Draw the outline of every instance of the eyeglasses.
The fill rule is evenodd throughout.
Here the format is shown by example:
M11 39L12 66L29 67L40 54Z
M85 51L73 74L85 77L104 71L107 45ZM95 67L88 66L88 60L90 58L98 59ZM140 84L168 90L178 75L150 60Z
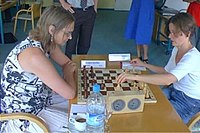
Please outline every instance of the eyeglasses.
M64 35L68 36L66 37L71 37L72 36L72 32L67 32L63 31Z
M176 37L182 36L182 33L180 32L169 32L169 35L172 35Z

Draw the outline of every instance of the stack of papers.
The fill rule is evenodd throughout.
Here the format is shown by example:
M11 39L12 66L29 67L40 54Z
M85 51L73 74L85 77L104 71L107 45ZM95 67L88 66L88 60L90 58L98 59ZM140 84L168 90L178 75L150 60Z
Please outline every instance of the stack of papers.
M122 62L122 69L125 69L139 71L146 71L146 67L140 66L134 66L129 62Z
M86 114L86 105L84 104L72 104L71 106L70 113L70 117L74 117L73 118L80 114Z

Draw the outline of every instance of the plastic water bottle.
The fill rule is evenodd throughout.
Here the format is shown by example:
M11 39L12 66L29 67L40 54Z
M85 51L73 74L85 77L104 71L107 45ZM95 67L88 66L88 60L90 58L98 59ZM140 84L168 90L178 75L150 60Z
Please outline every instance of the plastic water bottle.
M87 121L86 119L87 127L87 133L104 133L104 127L105 111L105 100L103 96L100 92L100 85L96 84L94 84L93 89L93 93L90 95L89 96L87 100Z

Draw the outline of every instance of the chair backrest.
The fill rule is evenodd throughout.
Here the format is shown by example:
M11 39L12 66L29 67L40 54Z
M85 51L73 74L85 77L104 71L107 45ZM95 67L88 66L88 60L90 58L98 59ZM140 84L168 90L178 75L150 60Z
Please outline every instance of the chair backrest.
M37 18L41 16L42 5L42 2L36 2L32 3L31 8L32 16L33 20L35 18Z
M155 8L161 10L165 4L166 0L157 0L155 3Z
M198 124L198 129L194 129L194 126L197 122L200 123L199 120L200 122L200 112L198 112L187 124L188 127L191 132L198 130L196 131L200 132L200 126L199 128L200 124Z
M0 116L1 120L0 118L0 122L3 121L7 120L20 119L29 120L37 124L44 132L45 133L49 133L49 129L45 122L40 118L32 114L28 113L15 113L5 114L1 113Z

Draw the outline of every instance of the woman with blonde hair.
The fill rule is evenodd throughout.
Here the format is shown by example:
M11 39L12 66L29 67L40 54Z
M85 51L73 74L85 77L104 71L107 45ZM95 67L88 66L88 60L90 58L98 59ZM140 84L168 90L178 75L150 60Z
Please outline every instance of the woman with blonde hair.
M51 6L45 10L39 20L35 29L30 31L29 35L26 39L15 46L6 58L3 66L3 70L1 74L1 88L4 95L1 96L1 112L7 114L17 112L23 112L30 113L42 118L50 129L50 132L66 132L67 121L67 105L68 107L67 99L71 99L75 97L76 90L75 77L76 67L74 63L61 51L60 46L62 46L70 39L72 39L71 33L73 32L75 19L72 14L61 7ZM24 120L10 120L1 122L1 133L14 132L20 133L25 132L41 132L41 130L32 122ZM61 76L57 71L52 63L52 61L58 64L62 68L64 76Z

